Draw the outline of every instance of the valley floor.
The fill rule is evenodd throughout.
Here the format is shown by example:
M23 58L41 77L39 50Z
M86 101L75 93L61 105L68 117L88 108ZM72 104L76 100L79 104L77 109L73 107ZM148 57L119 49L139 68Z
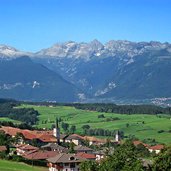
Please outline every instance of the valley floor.
M106 113L90 111L80 110L73 107L59 106L54 107L50 106L43 106L25 105L20 106L23 107L32 107L36 110L38 110L40 114L39 119L39 121L36 126L40 128L51 128L52 124L56 123L55 122L55 117L59 117L61 118L63 122L68 123L70 126L75 125L76 127L76 133L83 133L82 125L87 125L87 124L93 129L98 128L102 128L106 130L120 130L124 131L125 136L129 137L134 136L139 139L142 140L150 141L154 139L159 143L171 144L171 120L169 115L156 115L138 114L134 114L130 115L124 114ZM108 121L108 118L118 118L118 120L110 121ZM103 114L105 118L98 118L98 115L100 115ZM62 128L61 131L63 131Z

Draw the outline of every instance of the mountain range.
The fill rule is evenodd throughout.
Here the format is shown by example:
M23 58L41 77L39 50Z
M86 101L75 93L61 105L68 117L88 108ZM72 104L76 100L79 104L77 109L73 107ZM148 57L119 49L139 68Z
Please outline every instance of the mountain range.
M49 48L40 50L41 51L35 53L27 52L22 52L12 47L4 45L0 45L0 97L10 97L22 100L47 101L70 102L77 102L81 101L86 102L124 102L149 101L165 101L170 100L171 94L171 44L152 41L150 42L135 42L118 40L118 41L111 40L105 44L103 44L96 39L89 43L69 41L64 43L58 43Z

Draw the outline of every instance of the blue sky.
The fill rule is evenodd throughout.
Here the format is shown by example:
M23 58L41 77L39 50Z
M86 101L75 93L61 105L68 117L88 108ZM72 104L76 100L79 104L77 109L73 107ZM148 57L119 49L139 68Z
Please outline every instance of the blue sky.
M5 44L13 46L21 50L30 51L37 51L43 48L46 48L58 42L63 42L71 40L81 42L88 42L94 39L97 39L104 43L112 39L117 40L146 41L154 40L164 42L171 42L171 0L0 0L0 44Z

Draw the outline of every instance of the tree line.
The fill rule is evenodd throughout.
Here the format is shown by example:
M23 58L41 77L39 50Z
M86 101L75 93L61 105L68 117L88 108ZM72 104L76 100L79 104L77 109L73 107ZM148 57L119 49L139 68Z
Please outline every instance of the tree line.
M116 134L116 130L108 130L101 128L92 129L89 125L83 125L82 128L84 132L85 135L96 136L115 136ZM124 132L122 131L118 131L118 132L121 138L122 137L123 139L124 135Z
M0 117L7 117L11 119L17 120L27 124L32 125L36 124L36 123L38 120L38 115L39 115L38 111L37 111L32 108L17 108L15 107L19 105L19 103L18 102L12 101L3 101L1 98L0 105Z
M118 105L111 103L61 103L43 102L29 102L29 105L30 104L35 105L39 105L50 106L48 105L57 106L71 106L77 108L77 109L95 111L100 112L111 113L128 114L170 114L171 116L171 107L166 107L166 108L158 106L152 105ZM28 104L27 102L24 103L26 103Z
M78 109L85 110L95 111L100 112L112 113L127 114L170 114L171 116L171 107L164 108L159 106L151 105L119 105L108 103L110 104L104 103L98 103L90 104L92 103L83 104L79 103L76 103L72 104L67 104L74 107Z

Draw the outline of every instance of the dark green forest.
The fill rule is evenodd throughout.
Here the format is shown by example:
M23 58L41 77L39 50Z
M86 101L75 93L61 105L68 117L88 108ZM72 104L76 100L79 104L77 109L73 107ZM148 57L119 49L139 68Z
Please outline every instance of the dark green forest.
M32 108L14 108L19 105L20 105L20 103L16 101L12 100L2 99L0 99L0 117L7 117L11 119L18 120L29 125L31 125L35 124L38 120L37 116L39 115L38 111L37 111Z
M101 112L111 113L128 114L171 114L171 109L170 107L164 108L159 106L151 105L122 105L110 104L102 103L86 104L74 103L69 105L73 106L78 109L94 111Z
M94 111L101 112L111 113L126 114L153 114L151 115L160 114L171 114L171 107L164 107L153 105L143 105L145 104L137 105L118 105L111 103L60 103L42 102L22 102L24 103L34 105L39 105L50 106L48 105L55 106L71 106L77 108L77 109Z

